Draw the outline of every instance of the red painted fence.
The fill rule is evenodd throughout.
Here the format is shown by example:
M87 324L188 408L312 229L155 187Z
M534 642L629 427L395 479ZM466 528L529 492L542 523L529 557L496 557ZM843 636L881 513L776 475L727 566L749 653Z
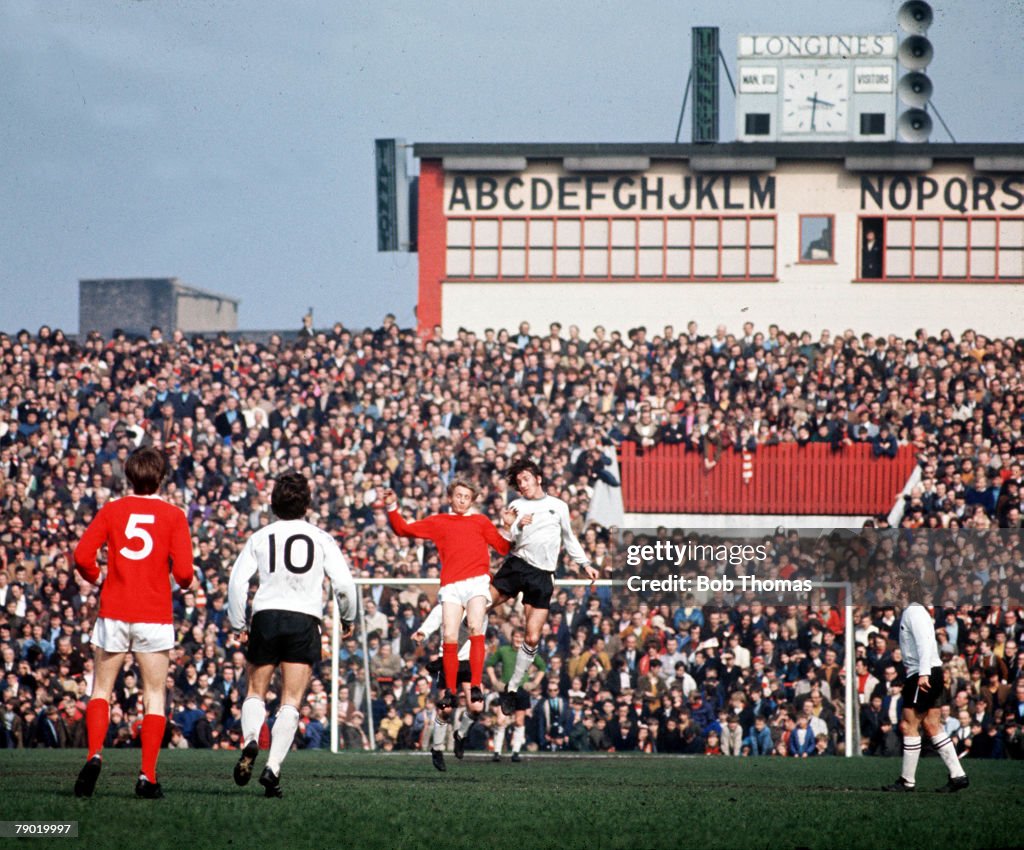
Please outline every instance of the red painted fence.
M853 444L834 454L828 444L811 443L803 448L794 443L760 447L752 456L752 478L744 483L742 454L727 449L713 469L705 472L702 455L694 452L686 453L682 446L660 446L638 454L634 443L623 443L619 455L625 510L640 513L799 514L848 515L888 513L916 464L912 447L902 446L896 459L873 457L870 444Z

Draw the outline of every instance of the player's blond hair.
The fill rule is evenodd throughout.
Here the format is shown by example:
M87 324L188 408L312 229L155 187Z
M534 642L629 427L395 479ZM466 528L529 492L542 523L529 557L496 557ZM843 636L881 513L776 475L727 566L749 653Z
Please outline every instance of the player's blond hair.
M476 483L464 478L456 478L447 486L447 493L449 497L452 496L456 488L462 487L470 491L474 498L478 495L480 489Z

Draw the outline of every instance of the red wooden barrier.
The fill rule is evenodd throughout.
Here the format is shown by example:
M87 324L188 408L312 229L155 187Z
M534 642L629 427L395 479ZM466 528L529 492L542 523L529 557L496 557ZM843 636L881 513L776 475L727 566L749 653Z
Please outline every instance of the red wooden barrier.
M645 513L788 514L854 515L888 513L916 464L913 447L901 446L897 458L873 458L870 444L854 444L835 454L828 444L814 443L801 447L794 443L760 447L753 455L753 477L744 483L742 453L726 450L713 470L705 471L701 454L687 451L681 446L659 446L638 454L634 443L623 443L620 449L619 459L625 508L628 512Z

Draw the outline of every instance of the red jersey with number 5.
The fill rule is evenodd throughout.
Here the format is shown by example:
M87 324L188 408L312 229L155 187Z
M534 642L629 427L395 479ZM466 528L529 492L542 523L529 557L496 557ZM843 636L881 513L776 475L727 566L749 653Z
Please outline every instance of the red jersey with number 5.
M169 576L172 572L179 587L188 587L193 579L193 553L187 520L183 511L158 497L131 495L109 502L98 512L75 549L74 558L77 570L88 581L95 584L101 576L96 557L101 546L107 546L107 574L101 591L99 616L128 622L145 623L173 623L172 597Z

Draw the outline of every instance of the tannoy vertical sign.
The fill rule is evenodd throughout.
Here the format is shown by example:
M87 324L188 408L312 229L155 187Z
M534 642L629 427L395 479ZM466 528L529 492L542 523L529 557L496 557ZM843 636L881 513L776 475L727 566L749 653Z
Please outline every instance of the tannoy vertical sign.
M693 27L692 32L692 58L694 105L692 112L692 142L697 143L716 143L719 137L719 32L717 27Z

